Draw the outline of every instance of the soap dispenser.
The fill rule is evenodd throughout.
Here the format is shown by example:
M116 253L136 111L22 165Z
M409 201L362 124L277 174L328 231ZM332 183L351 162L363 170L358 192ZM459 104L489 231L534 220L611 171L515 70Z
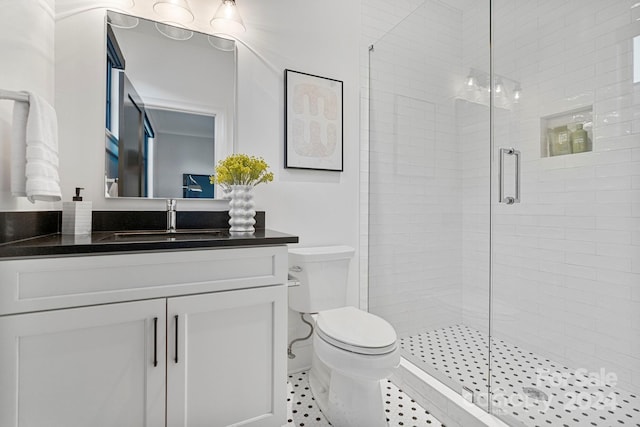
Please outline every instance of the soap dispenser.
M75 195L72 199L72 202L63 202L62 221L62 234L71 235L86 235L91 234L92 224L92 203L89 201L84 201L80 193L84 188L80 187L75 187Z

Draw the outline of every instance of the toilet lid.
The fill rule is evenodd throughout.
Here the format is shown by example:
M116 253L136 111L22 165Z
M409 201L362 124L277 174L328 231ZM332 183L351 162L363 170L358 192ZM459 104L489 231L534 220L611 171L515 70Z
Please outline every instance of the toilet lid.
M353 307L344 307L335 309L318 312L316 323L316 330L320 338L339 348L356 353L365 354L384 354L394 351L397 347L397 336L393 327L382 318Z

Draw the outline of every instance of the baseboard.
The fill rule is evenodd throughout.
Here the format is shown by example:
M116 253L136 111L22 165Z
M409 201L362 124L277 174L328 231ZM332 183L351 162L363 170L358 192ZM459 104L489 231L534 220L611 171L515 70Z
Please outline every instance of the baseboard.
M312 344L309 339L309 342L295 343L292 350L296 357L292 359L288 359L287 364L287 369L289 374L291 374L310 369L312 360L313 348Z

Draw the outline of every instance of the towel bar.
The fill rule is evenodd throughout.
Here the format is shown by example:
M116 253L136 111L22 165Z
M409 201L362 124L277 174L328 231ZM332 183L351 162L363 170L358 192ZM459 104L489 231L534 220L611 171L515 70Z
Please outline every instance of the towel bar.
M5 99L9 100L25 102L29 102L29 100L28 95L24 93L5 90L0 89L0 99Z

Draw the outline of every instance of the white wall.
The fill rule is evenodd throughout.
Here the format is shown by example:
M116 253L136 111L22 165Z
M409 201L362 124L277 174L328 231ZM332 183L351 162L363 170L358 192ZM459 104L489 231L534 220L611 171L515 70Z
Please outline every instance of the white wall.
M2 66L0 70L0 89L16 91L30 91L42 97L50 103L54 103L54 0L0 0L0 52L2 56ZM15 198L11 196L10 187L10 147L13 101L0 100L0 210L46 210L60 208L60 204L45 202L30 203L24 198Z
M256 188L255 195L257 207L266 211L267 227L300 235L300 245L308 246L343 243L358 248L358 147L359 140L358 117L358 64L359 2L334 0L323 2L311 0L283 0L275 1L248 0L237 3L243 14L247 30L243 39L257 54L246 48L239 49L238 126L238 150L263 157L275 170L275 182ZM344 81L344 173L284 169L284 94L283 77L285 68L337 79ZM350 304L358 305L358 254L351 263L348 296ZM298 357L289 365L294 368L308 364L309 345L305 343L296 353ZM295 314L290 311L290 335L304 336L307 329L294 326L299 324Z
M237 151L264 157L275 172L275 182L255 188L257 208L266 211L268 227L300 235L302 245L341 243L357 245L358 114L357 81L358 74L357 47L359 19L358 3L299 1L262 2L257 0L246 0L238 4L248 30L240 38L238 57ZM73 62L58 61L59 69L69 63L57 77L63 84L57 86L60 110L68 113L63 117L66 151L60 155L66 160L62 174L69 187L81 182L88 188L87 198L94 201L94 209L164 209L164 201L142 200L106 200L102 196L103 162L102 143L102 54L103 10L97 9L61 20L57 23L85 36L80 41L56 40L57 44L65 43ZM284 94L283 77L285 67L344 81L344 173L284 169ZM227 203L223 201L183 201L182 209L227 209ZM132 12L148 18L154 18L150 2L138 1ZM206 31L209 19L198 17L193 28ZM211 2L191 0L192 9L202 8ZM88 111L87 120L77 120L83 109ZM210 5L209 12L213 15L216 5ZM71 31L59 32L60 38ZM339 7L341 14L332 12ZM71 89L68 81L74 81ZM331 31L326 30L330 22Z
M275 181L255 189L256 209L266 211L267 227L300 236L300 245L348 244L358 249L358 146L359 142L358 113L358 42L360 19L359 2L334 0L320 2L311 0L240 0L238 6L247 28L238 50L237 151L264 157L275 173ZM74 186L86 187L86 200L92 200L95 210L164 210L163 200L104 200L104 94L103 85L104 67L103 32L104 9L98 8L57 21L56 52L64 46L64 55L56 55L56 105L60 120L60 156L63 199L70 199ZM344 81L344 173L284 169L284 94L283 77L285 67ZM205 32L218 4L207 0L189 0L196 17L191 28ZM55 9L60 18L76 9L124 2L57 0ZM227 210L226 201L180 201L178 208L193 210ZM357 272L359 259L355 256L350 273L348 297L351 304L358 305ZM137 0L134 8L124 10L153 20L152 0ZM20 206L4 195L0 210L16 210ZM54 90L49 80L39 77L35 83L47 88L50 101ZM52 73L52 64L37 63L33 68ZM19 75L32 64L24 59L14 74ZM16 88L25 87L32 80L23 77L15 82ZM33 34L37 25L25 25L21 34ZM0 110L4 136L8 111ZM294 334L298 325L292 321L291 329ZM3 135L2 147L6 148L8 141ZM8 25L0 28L3 37ZM2 21L7 16L3 6ZM25 0L14 0L9 3L20 3Z

